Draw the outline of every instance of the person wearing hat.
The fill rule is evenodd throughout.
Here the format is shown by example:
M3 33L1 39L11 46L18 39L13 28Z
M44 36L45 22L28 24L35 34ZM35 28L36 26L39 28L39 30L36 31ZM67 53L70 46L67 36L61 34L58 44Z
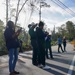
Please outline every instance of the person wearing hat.
M4 32L4 34L7 50L8 48L9 58L9 69L10 75L20 74L18 73L20 72L15 71L15 69L18 57L18 52L17 48L19 47L19 41L18 43L17 39L21 31L21 29L19 29L16 33L15 31L15 27L13 22L12 21L8 21L7 23L7 27Z
M32 47L33 47L33 51L32 60L32 64L36 66L38 65L38 46L36 34L36 30L35 32L34 29L37 25L34 23L28 25L30 38Z
M29 30L32 26L30 23L28 26Z
M45 61L45 34L43 30L44 26L44 22L40 21L39 24L39 26L36 30L38 43L39 50L38 54L39 53L38 57L39 61L38 60L39 67L43 67L44 68L46 66Z
M48 60L50 56L51 59L53 59L52 51L51 46L51 36L48 32L45 39L46 52L46 57ZM49 49L49 57L48 55L48 48Z

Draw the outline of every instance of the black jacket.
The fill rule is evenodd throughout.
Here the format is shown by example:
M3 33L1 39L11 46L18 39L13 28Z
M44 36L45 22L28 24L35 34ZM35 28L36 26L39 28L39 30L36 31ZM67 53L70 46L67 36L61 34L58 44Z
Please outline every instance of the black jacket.
M17 38L14 38L12 37L15 32L14 30L10 28L6 28L5 32L4 33L5 40L6 44L6 46L8 50L12 48L16 48L19 47L19 42Z

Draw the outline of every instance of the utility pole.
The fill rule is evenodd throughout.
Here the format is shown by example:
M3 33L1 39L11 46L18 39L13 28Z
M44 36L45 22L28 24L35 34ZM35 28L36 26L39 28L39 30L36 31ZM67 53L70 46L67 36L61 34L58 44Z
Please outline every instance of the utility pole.
M6 0L6 25L8 21L8 0Z
M39 21L41 21L41 3L40 1L40 5L39 16Z
M39 21L41 21L41 8L44 7L50 7L50 5L49 5L45 2L44 1L46 0L41 0L41 1L38 9L34 4L31 4L31 6L35 6L33 7L37 8L38 11L39 9Z
M42 1L41 3L40 1L40 5L39 16L39 21L41 21L41 8L44 7L49 7L51 6L46 3L47 2Z

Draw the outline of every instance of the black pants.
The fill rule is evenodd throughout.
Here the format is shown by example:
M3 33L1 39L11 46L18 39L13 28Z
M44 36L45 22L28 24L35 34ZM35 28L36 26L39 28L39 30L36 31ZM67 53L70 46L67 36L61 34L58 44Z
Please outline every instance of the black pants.
M23 52L22 45L22 43L19 48L20 49L19 52Z
M58 52L60 52L59 50L61 47L61 49L63 53L62 45L60 44L58 44Z
M38 45L36 40L34 39L35 40L31 40L31 44L33 48L33 52L32 59L32 63L33 65L37 65L38 63Z
M46 48L46 58L49 58L48 54L48 50L49 50L49 54L51 58L53 58L51 46L47 47Z
M45 47L44 43L39 42L38 44L39 48L38 54L39 52L38 57L39 61L38 62L39 66L41 63L44 67L45 65Z
M63 43L64 51L66 51L66 43Z

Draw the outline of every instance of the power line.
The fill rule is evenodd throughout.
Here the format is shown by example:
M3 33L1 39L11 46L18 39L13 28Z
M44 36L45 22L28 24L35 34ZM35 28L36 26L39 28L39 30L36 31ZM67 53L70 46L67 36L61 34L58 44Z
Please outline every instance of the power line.
M70 7L68 7L63 3L59 0L58 0L62 5L69 9L69 11L70 11L75 14L75 12L70 9L68 8Z
M51 1L60 7L72 16L73 16L73 15L60 5L56 2L52 0Z

